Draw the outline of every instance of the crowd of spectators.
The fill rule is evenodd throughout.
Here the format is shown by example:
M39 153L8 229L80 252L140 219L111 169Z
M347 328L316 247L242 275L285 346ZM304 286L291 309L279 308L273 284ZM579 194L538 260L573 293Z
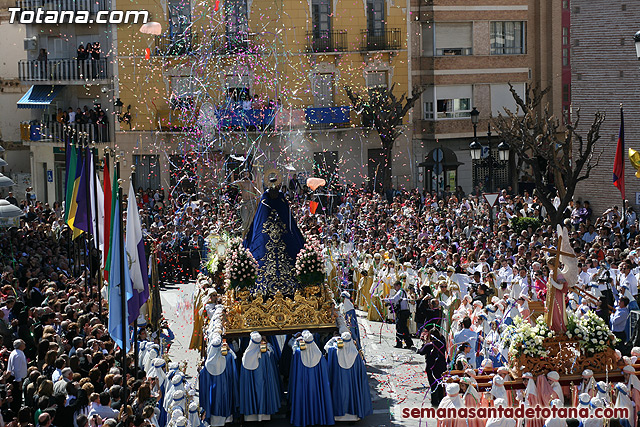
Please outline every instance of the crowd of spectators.
M82 109L79 106L75 111L71 106L65 111L61 108L58 109L55 119L58 123L65 124L91 124L108 125L108 119L106 113L98 103L92 109L85 105Z
M518 316L529 319L528 304L544 300L550 271L544 248L555 245L556 235L537 196L501 191L494 229L490 229L487 204L477 194L465 195L460 189L440 195L398 190L389 199L354 186L346 188L331 210L301 184L284 187L299 225L305 235L317 235L324 244L328 280L351 292L355 306L367 312L370 320L395 321L401 316L383 301L403 289L411 315L407 326L414 337L423 339L418 351L425 355L432 377L452 364L477 368L485 359L498 366L505 361L499 335L502 327ZM98 288L86 284L82 257L68 243L67 229L62 223L63 207L33 200L30 193L22 200L9 200L26 210L19 227L0 229L0 371L6 372L0 380L0 423L24 426L89 427L119 423L123 427L158 423L153 410L160 388L143 371L133 374L133 358L127 359L129 375L123 378L120 353L106 331L106 304L99 313ZM640 237L636 216L631 207L624 213L616 206L595 217L587 202L575 202L566 210L564 224L570 229L570 241L580 264L580 285L599 299L597 304L570 294L566 303L572 312L594 311L608 322L621 341L619 349L627 355L634 340L627 326L630 305L637 309ZM147 250L157 252L162 281L166 284L194 279L206 255L205 240L207 233L242 232L237 190L230 186L215 194L211 199L192 196L173 197L162 190L139 189L137 193ZM121 391L126 383L132 392L125 405ZM445 346L448 334L458 346L451 349ZM517 218L533 219L517 230ZM320 203L313 215L310 201Z

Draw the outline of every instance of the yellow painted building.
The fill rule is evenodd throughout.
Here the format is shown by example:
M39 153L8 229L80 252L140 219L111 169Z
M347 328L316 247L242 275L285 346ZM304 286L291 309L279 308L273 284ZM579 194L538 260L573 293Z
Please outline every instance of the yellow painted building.
M377 132L361 122L361 116L351 106L343 87L351 86L360 94L377 85L395 86L394 92L398 97L411 87L407 46L407 3L396 0L238 0L191 2L187 0L117 2L118 10L147 9L151 20L162 25L161 36L142 33L139 25L118 25L114 45L117 60L114 75L114 101L122 103L121 121L116 130L115 146L129 164L137 164L137 186L172 190L182 183L186 188L211 189L227 180L233 180L241 170L252 169L258 177L264 169L274 167L288 175L321 173L336 183L380 184L375 174L380 161L381 145ZM406 126L396 143L392 171L394 187L413 188L416 168L411 162L411 126ZM131 121L124 116L129 110Z

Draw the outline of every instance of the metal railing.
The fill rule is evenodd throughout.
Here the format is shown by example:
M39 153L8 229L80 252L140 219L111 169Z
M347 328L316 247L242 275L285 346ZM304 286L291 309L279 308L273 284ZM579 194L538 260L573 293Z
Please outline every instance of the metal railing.
M436 56L463 56L472 55L472 48L436 48Z
M108 58L102 58L100 59L89 59L85 60L69 59L62 59L42 61L38 60L21 60L18 64L18 68L19 78L24 81L68 81L79 80L86 81L91 80L106 79L111 77L111 72L108 66Z
M350 124L350 106L343 106L341 107L310 107L305 109L305 120L306 124L309 129L326 129L346 127Z
M239 32L237 33L227 33L218 39L219 47L219 52L223 54L252 53L258 53L260 47L257 42L257 34L252 34L244 32Z
M16 0L16 6L23 10L36 10L39 8L43 8L44 10L61 11L88 11L93 14L94 14L102 10L110 10L110 0Z
M326 30L322 31L312 31L306 33L307 41L306 50L310 53L342 52L347 50L347 32L344 30L339 30L333 31Z
M218 125L221 130L254 130L272 128L275 124L275 118L276 110L267 108L261 109L250 109L246 110L239 108L217 109L215 114L218 121Z
M56 122L42 124L30 125L29 140L37 142L37 141L50 142L48 141L58 142L62 142L66 140L67 132L71 132L76 134L80 132L87 133L90 141L97 143L103 143L110 142L110 137L109 124L95 124L91 123L79 124L65 124Z
M200 46L197 33L186 33L186 34L169 36L171 35L164 35L156 36L155 43L154 55L159 56L179 56L197 53Z
M400 50L402 46L401 34L401 30L396 28L397 29L373 30L361 30L361 51L367 51L394 50Z

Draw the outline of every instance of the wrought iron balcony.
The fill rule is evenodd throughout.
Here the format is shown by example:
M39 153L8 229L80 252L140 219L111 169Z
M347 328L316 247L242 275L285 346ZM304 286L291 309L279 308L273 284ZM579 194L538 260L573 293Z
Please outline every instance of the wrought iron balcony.
M319 53L342 52L347 51L347 32L344 30L331 31L325 30L327 31L312 31L306 33L307 41L306 50L310 53Z
M218 121L218 127L222 130L248 130L265 129L269 127L273 127L275 123L276 110L267 108L261 109L251 109L245 110L241 108L229 108L227 109L218 109L215 114Z
M347 127L350 123L350 106L343 106L341 107L311 107L305 109L305 120L308 128L313 129L325 129Z
M169 35L164 35L156 36L155 43L155 48L153 52L154 56L179 56L193 54L197 52L200 46L197 33L186 33L188 34L176 35L171 36Z
M111 77L111 71L108 65L108 58L82 60L72 59L56 59L44 61L34 60L22 60L18 62L19 70L19 78L26 82L37 82L46 81L57 82L62 81L66 82L79 81L83 83L87 81L106 79Z
M401 29L370 30L361 30L361 51L375 51L396 50L400 50L402 46L401 33Z
M237 33L228 33L222 36L219 40L220 45L219 52L223 54L253 53L257 53L261 50L261 46L257 42L257 34L252 34L244 32L239 32Z
M69 131L77 134L78 132L87 133L90 141L97 143L103 143L110 142L110 131L109 124L65 124L57 122L51 122L53 123L25 125L29 127L29 136L28 140L35 142L41 141L44 142L64 142Z
M16 6L21 9L34 11L40 8L53 11L88 11L93 14L94 14L102 10L110 10L110 0L16 0Z

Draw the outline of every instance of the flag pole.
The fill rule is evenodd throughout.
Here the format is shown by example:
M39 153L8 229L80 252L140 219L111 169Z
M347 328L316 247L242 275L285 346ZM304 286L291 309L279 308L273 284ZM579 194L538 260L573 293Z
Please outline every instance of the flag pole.
M92 283L94 279L93 262L91 235L93 232L91 225L91 189L89 184L91 179L90 174L91 168L89 162L92 158L90 149L89 133L83 132L85 155L85 170L84 170L86 178L85 183L85 190L86 210L85 214L87 223L88 232L86 233L85 240L87 249L88 265L88 280L86 281L87 291L87 297L93 297L93 288Z
M71 236L72 242L74 250L74 275L81 276L80 265L80 250L78 241L74 237L74 230L69 225ZM81 159L82 154L77 154L79 148L78 133L75 129L71 129L72 136L72 140L75 148L77 157ZM71 203L73 205L73 196L72 198ZM74 179L75 182L75 176Z
M99 177L95 167L96 163L94 159L92 166L93 172L91 178L93 182L93 205L97 211L93 213L95 220L94 240L97 271L93 273L96 275L95 280L97 296L99 303L99 318L102 319L101 306L101 268L102 264L101 259L99 231L99 223L100 219L98 213L98 197L97 189ZM91 150L95 149L95 141L92 140L91 145Z
M119 254L113 254L120 257L120 270L118 274L120 275L121 312L122 332L122 348L123 392L123 402L127 402L127 354L126 345L128 338L128 324L125 274L124 270L125 266L124 253L123 222L122 201L122 185L123 181L120 177L120 162L121 158L118 154L116 157L116 169L118 177L118 207L120 215L118 219L120 229L118 238L120 242L120 249ZM110 272L111 275L116 272Z
M139 366L138 362L139 356L138 333L138 326L137 317L135 317L133 325L133 332L134 354L134 370L136 378L137 379L138 370ZM131 165L131 175L130 179L131 183L135 182L136 165ZM128 199L128 204L133 203L138 204L135 198L135 192L134 194L134 199L132 200ZM132 220L129 217L128 220ZM134 187L134 193L135 189Z
M623 185L622 196L622 216L621 220L622 228L622 238L626 243L626 229L627 225L626 216L626 191ZM621 130L622 137L622 142L624 145L624 136L623 113L623 105L621 102L620 105L621 125L622 131ZM622 163L623 167L622 172L623 170L623 183L624 181L624 147L623 145Z
M103 305L102 296L103 278L103 274L99 274L98 293L98 303L100 316L99 316L102 321L102 314L103 316L102 309ZM110 148L105 146L104 153L104 161L103 170L107 169L107 174L109 170L109 152ZM105 232L104 240L106 241L109 237L108 235L108 231L105 227L104 233ZM100 272L104 271L102 262L100 262ZM110 207L105 206L104 209L105 213L107 209L111 209L111 205ZM106 260L107 253L102 254ZM100 258L99 261L103 261Z
M66 221L68 213L69 208L69 200L67 200L66 193L69 183L69 175L70 161L66 162L65 167L67 176L65 184L65 213L63 219L64 225L68 229L66 241L67 245L67 258L69 274L73 276L72 259L71 231L71 230ZM63 128L66 143L64 148L70 152L65 154L66 159L70 159L71 153L71 143L72 145L71 136L69 130L66 125Z

